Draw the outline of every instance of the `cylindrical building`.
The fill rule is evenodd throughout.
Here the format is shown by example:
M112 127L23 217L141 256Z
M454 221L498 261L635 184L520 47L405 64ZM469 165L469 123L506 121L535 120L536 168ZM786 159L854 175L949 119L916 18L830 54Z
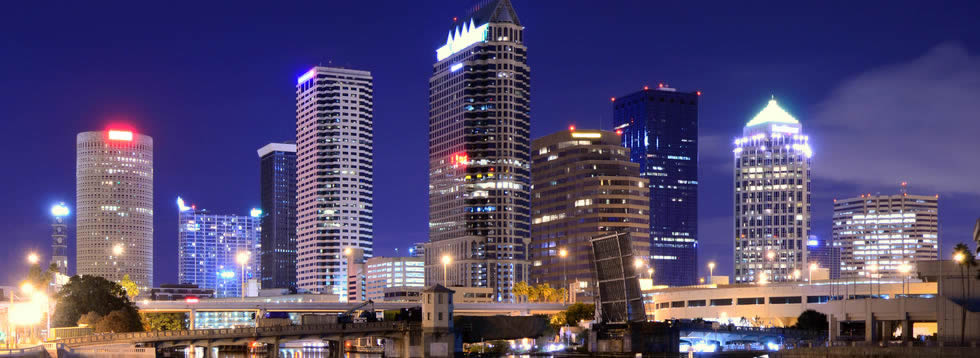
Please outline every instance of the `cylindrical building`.
M108 130L78 133L76 152L76 203L77 271L78 275L97 275L113 281L118 281L128 274L131 280L141 287L152 287L153 265L153 142L151 137L129 131Z

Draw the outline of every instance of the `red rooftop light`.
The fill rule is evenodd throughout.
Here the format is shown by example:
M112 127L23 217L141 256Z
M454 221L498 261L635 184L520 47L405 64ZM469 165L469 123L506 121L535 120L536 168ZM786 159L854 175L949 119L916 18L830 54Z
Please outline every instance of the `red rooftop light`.
M645 91L649 89L649 87L648 86L644 86L643 89L644 91L645 89Z
M186 297L185 300L186 303L197 303L199 302L199 298L195 297Z
M611 101L614 102L615 102L616 98L615 97L611 97Z
M573 131L575 130L575 126L574 125L570 125L569 127L569 131Z
M623 131L620 129L618 129L614 132L618 135L622 135Z

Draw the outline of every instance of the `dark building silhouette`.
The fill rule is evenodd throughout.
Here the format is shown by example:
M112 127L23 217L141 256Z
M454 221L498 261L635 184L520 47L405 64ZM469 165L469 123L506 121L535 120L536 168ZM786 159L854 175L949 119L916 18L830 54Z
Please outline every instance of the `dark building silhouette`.
M262 231L260 237L261 249L261 288L295 288L297 279L296 262L296 245L297 241L296 218L296 145L289 143L271 143L257 150L260 158L261 202L263 213L261 224Z

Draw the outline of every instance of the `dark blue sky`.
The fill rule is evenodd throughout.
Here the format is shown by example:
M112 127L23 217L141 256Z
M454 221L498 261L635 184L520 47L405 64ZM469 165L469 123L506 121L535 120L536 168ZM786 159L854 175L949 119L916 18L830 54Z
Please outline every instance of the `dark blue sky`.
M375 253L384 255L426 239L427 82L436 49L444 41L453 16L464 16L470 1L420 1L351 1L227 3L65 2L51 8L27 7L31 2L5 3L0 19L0 151L6 154L0 181L0 243L0 282L15 282L26 269L24 253L34 248L49 257L48 208L62 199L74 208L74 149L76 132L105 129L109 122L126 122L155 139L155 283L173 282L176 278L176 195L214 211L245 214L258 203L258 148L267 142L295 138L294 79L315 64L327 64L370 70L375 78ZM938 4L918 1L751 2L571 1L513 0L526 31L532 77L532 132L535 138L574 124L581 128L611 126L611 98L663 81L684 91L701 90L701 266L710 259L718 260L720 273L731 272L730 214L732 209L730 141L772 94L802 122L815 144L813 232L829 236L832 199L867 192L895 192L901 180L910 180L912 192L939 194L944 246L969 239L973 221L980 213L976 140L980 92L980 27L975 20L980 8L976 1Z

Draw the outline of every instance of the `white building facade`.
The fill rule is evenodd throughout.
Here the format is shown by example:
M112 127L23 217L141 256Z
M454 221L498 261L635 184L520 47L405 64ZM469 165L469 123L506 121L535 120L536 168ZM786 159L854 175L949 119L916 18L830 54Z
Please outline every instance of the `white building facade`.
M385 289L410 287L420 289L424 286L424 260L420 257L374 257L367 260L365 264L366 268L366 298L375 301L383 301L385 296Z
M344 254L345 248L361 248L365 257L371 257L373 249L373 77L367 71L317 66L298 78L296 90L297 108L297 287L320 293L347 294L347 275Z
M811 225L810 170L812 151L799 121L783 110L774 99L769 101L768 105L743 128L743 136L735 140L734 157L734 242L734 282L774 282L800 280L805 279L808 264L807 245Z
M77 248L76 252L77 274L100 276L112 281L120 281L126 274L141 288L153 287L153 138L126 130L84 131L77 135L76 156L76 226Z

